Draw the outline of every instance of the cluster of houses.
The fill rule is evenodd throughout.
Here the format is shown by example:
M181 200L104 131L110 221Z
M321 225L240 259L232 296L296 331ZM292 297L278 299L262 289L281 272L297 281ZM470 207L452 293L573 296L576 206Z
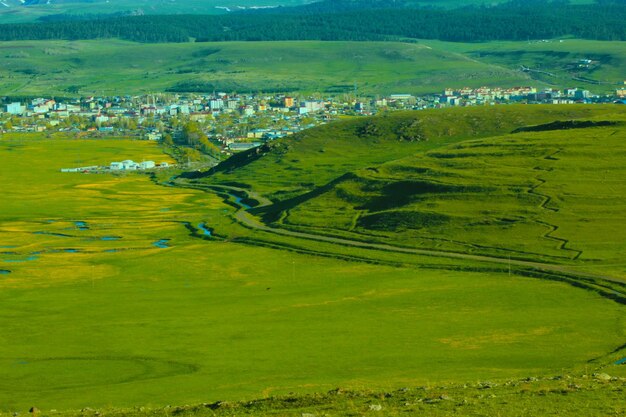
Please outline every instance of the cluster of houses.
M111 162L108 168L112 171L121 171L144 170L158 168L167 168L170 166L167 162L163 162L157 165L154 161L145 161L138 163L132 160L126 160L119 162Z
M132 171L156 169L161 169L170 167L170 164L166 162L162 162L158 165L153 161L148 161L136 162L132 160L126 160L119 162L111 162L109 166L91 166L71 168L62 168L60 172L69 173L73 173L77 172L86 173L113 171Z
M498 88L493 88L484 87L478 88L446 89L440 98L440 102L452 106L460 106L515 102L522 102L532 104L563 104L586 103L602 103L619 102L624 96L625 89L617 89L615 95L607 96L596 95L585 89L577 88L567 88L562 90L549 88L539 89L532 87Z
M161 140L166 132L175 134L180 121L191 121L207 124L219 125L226 117L231 118L227 123L237 127L224 135L234 139L248 136L250 122L261 116L271 117L280 127L266 134L275 138L298 132L312 124L318 124L326 120L320 114L328 100L297 100L283 95L271 96L242 95L218 93L207 96L154 95L133 97L89 97L78 99L61 100L37 98L26 103L20 102L8 102L0 107L0 134L4 131L30 132L61 131L79 133L120 134L136 136L148 140ZM246 129L237 126L245 121ZM306 116L313 113L313 120Z
M323 98L319 96L296 97L283 94L265 95L244 95L220 93L205 95L160 95L97 97L57 100L49 98L35 98L26 103L10 101L0 107L0 133L10 131L59 131L103 135L120 135L158 141L169 135L175 139L181 134L183 124L190 121L199 123L210 140L226 152L236 152L257 146L264 141L277 139L327 122L344 115L372 115L382 111L437 108L515 103L548 104L626 102L626 81L624 87L617 89L613 95L596 95L585 89L571 88L561 90L526 87L503 88L493 87L446 89L442 93L419 96L408 94L393 94L381 97L364 97L355 93Z

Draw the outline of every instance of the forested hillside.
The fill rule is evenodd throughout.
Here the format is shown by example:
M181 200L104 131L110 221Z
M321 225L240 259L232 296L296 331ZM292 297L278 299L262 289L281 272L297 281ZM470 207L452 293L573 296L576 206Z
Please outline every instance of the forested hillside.
M351 40L355 41L413 39L418 38L465 42L542 39L570 36L578 38L598 40L626 40L626 3L572 4L542 3L511 3L491 8L473 7L451 10L430 9L408 9L356 10L331 13L310 13L302 12L284 13L236 14L217 16L204 16L194 15L121 17L88 21L67 21L32 24L0 25L0 40L51 39L86 39L115 38L143 42L165 42L258 40Z

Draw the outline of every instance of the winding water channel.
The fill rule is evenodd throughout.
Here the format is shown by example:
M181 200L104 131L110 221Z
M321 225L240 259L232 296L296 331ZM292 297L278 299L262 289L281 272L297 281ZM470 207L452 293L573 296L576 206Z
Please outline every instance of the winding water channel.
M203 235L206 236L212 236L212 230L208 228L208 227L205 223L201 223L199 224L198 225L198 229L203 232Z

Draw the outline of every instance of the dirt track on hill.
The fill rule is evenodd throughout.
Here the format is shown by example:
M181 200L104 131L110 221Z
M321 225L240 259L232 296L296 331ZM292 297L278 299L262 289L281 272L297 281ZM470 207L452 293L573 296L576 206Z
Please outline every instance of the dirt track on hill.
M240 223L252 229L280 235L347 246L391 252L474 261L493 263L503 265L530 268L539 272L565 275L573 279L602 280L620 284L626 284L626 279L600 274L592 274L578 271L569 266L522 260L496 257L485 255L474 255L465 253L403 247L387 244L363 242L349 239L288 230L269 226L263 223L245 209L243 204L230 200L239 207L234 217ZM271 205L271 201L255 192L241 188L230 186L213 185L203 186L193 185L192 188L215 192L220 189L233 198L237 196L230 193L247 194L249 198L259 201L259 207ZM621 298L626 302L626 294L616 293ZM178 183L176 184L184 187L185 185Z

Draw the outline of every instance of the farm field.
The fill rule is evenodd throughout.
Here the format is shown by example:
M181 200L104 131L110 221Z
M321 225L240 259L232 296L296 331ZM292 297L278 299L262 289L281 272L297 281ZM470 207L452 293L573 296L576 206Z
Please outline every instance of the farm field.
M145 174L61 174L60 167L102 164L122 158L168 160L152 142L49 139L33 136L0 138L2 194L0 217L0 361L0 411L25 410L34 405L43 410L187 404L325 392L335 388L393 391L405 386L462 384L466 382L589 373L604 369L620 373L612 363L622 358L626 324L623 307L602 294L562 282L525 277L513 268L478 260L409 254L314 241L247 228L235 221L235 206L214 193L168 185L186 186L234 183L219 172L214 179L170 179L179 172L160 172L156 182ZM500 125L490 124L469 134L443 133L428 143L391 141L383 137L365 139L376 150L376 141L388 146L388 161L419 153L452 152L446 146L466 146L464 140L502 141L482 138L498 136L529 123L514 107L497 113ZM360 173L362 168L348 158L341 162L340 149L349 138L347 129L320 154L321 129L290 140L310 141L320 164L329 164L319 182L341 170ZM614 120L623 114L611 107L575 107L529 110L528 117L605 119ZM298 157L311 167L294 142L283 156L290 164ZM438 125L435 115L425 131L432 135L451 113L445 113ZM280 185L265 184L259 191L275 197ZM377 167L385 163L371 158L363 162ZM510 146L515 139L504 137L502 147ZM466 123L481 115L469 112ZM243 168L252 173L255 161ZM532 143L534 133L525 133Z

